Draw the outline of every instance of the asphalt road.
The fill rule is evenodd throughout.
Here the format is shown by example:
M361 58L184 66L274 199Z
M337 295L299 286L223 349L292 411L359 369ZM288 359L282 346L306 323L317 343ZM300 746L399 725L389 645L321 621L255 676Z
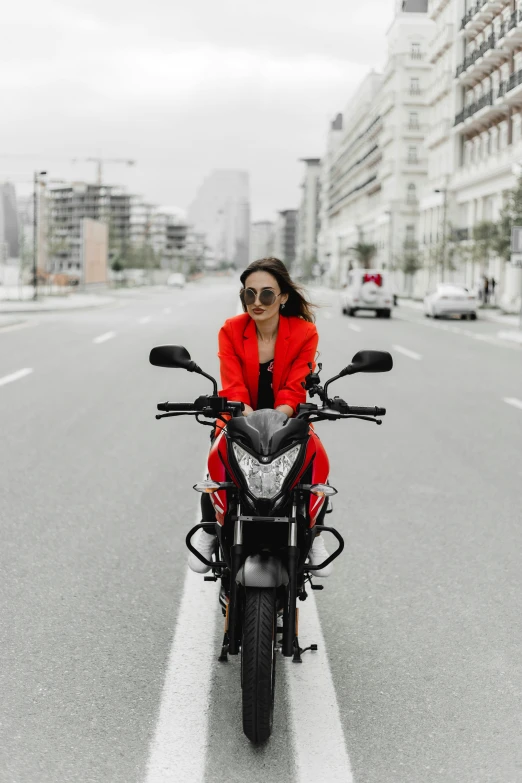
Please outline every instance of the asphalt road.
M215 280L178 291L135 291L105 309L25 317L22 324L0 331L0 472L2 489L0 567L0 782L18 783L201 781L314 781L353 780L360 783L517 783L522 780L522 529L519 523L522 500L522 349L497 338L498 325L482 322L427 322L420 313L399 306L391 321L342 317L335 293L316 291L323 380L339 371L359 348L390 349L396 362L392 374L345 377L335 391L353 404L386 406L389 412L381 428L358 421L318 424L332 464L331 481L339 490L332 519L348 544L324 590L302 605L300 643L320 642L318 653L306 653L301 667L280 661L274 735L267 747L251 749L241 732L238 661L216 662L222 622L213 585L187 574L184 535L196 517L197 497L191 488L204 470L209 435L191 419L154 421L157 400L189 400L210 388L204 378L149 366L148 351L159 343L183 343L204 369L217 375L216 333L223 320L236 312L236 284Z

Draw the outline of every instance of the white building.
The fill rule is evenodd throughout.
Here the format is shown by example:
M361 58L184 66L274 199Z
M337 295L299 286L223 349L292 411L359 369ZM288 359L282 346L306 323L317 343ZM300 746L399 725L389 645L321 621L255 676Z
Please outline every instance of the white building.
M251 223L250 242L250 262L272 256L274 251L274 233L275 227L273 222L269 221L259 221Z
M301 184L302 194L297 216L296 239L296 260L294 273L298 276L303 274L308 275L318 262L318 243L320 200L321 170L321 160L317 158L300 159L306 166Z
M217 264L224 262L233 262L239 269L248 265L249 253L250 219L249 176L247 172L232 170L216 170L206 177L200 188L194 201L189 209L188 217L197 232L205 234L207 243L213 253Z
M470 247L474 226L483 221L497 221L507 192L516 185L518 164L522 161L522 3L516 0L429 0L429 15L437 27L430 50L435 69L433 98L430 123L433 130L428 139L429 187L422 200L422 230L428 264L435 242L443 245L443 265L439 253L436 266L429 269L431 279L456 278L473 287L484 273L496 277L505 309L518 308L521 273L495 258L478 262L470 258ZM417 281L418 293L423 292L425 280L421 276ZM454 270L448 269L450 248Z
M274 231L274 256L284 262L286 266L290 269L295 262L296 246L297 210L293 209L279 211Z
M338 284L344 284L349 266L358 262L352 248L358 243L375 244L378 254L371 264L401 269L417 251L419 215L419 195L425 187L427 176L427 159L423 151L424 139L428 129L427 94L431 68L426 56L428 42L432 36L434 24L427 16L427 0L405 0L398 4L395 17L387 33L388 59L383 74L370 72L346 107L341 135L330 143L328 172L323 172L323 184L328 181L328 192L323 198L321 213L327 220L327 231L321 230L321 256L329 254L331 280ZM403 273L397 273L397 285L401 288L405 283Z

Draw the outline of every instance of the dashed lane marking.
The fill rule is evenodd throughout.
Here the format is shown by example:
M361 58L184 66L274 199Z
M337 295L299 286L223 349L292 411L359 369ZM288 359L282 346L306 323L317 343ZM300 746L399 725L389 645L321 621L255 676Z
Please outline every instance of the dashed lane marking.
M291 658L283 659L287 685L290 697L292 730L298 783L326 780L330 783L352 783L353 779L349 757L346 747L337 699L314 594L309 593L306 603L300 611L300 626L306 639L306 647L310 641L318 645L317 652L307 652L303 665L295 665ZM310 726L302 717L306 715L314 715L314 730L310 733Z
M422 359L421 355L402 346L398 345L392 345L393 349L397 352L402 354L410 358L418 361Z
M453 332L451 333L462 335L480 342L502 347L514 350L518 350L518 340L514 341L512 337L507 338L505 332L500 332L495 336L475 332L470 329L466 329L456 326L440 323L434 323L430 321L405 317L402 314L396 318L401 321L423 326L440 331Z
M362 332L362 327L352 324L348 324L348 328L353 331L358 333Z
M151 321L151 316L144 316L139 319L139 323L141 324L145 324Z
M0 378L0 386L5 385L20 379L27 376L33 372L33 368L25 368L8 375Z
M166 314L170 314L172 312L171 308L167 308L169 307L165 308L164 307L163 313Z
M512 406L522 410L522 400L520 400L516 398L503 398L503 401L508 404Z
M115 337L116 333L114 331L110 331L110 332L105 333L93 339L93 343L96 344L100 344L105 342Z

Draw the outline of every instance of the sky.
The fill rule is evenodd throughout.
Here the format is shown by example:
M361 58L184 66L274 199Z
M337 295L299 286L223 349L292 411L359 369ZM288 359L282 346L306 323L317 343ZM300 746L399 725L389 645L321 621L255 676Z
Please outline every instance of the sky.
M297 207L304 157L322 157L329 123L342 110L367 71L384 66L386 49L385 35L393 16L394 0L197 0L66 0L19 0L2 8L2 42L0 46L0 181L12 180L21 192L29 189L34 170L46 170L50 179L95 180L95 165L83 159L98 156L136 160L135 166L107 162L103 172L104 182L124 185L150 203L187 209L205 175L215 168L239 168L250 172L252 213L253 220L273 219L277 210Z

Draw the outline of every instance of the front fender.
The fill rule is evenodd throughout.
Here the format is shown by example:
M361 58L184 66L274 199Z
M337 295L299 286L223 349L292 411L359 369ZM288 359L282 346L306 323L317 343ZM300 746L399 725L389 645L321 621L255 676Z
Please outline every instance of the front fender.
M237 576L237 581L245 587L266 588L274 588L288 584L289 579L287 571L281 561L269 554L258 554L247 557L244 564L239 570Z

